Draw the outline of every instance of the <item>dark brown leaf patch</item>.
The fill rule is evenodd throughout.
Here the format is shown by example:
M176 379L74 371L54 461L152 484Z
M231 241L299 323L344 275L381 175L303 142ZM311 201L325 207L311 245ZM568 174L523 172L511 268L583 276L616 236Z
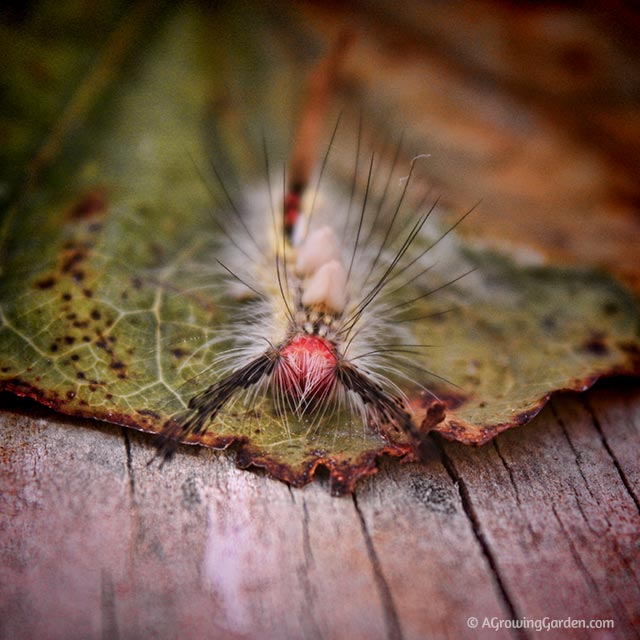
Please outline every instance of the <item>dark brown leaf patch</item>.
M108 200L106 190L102 187L97 186L84 194L74 203L70 207L67 214L68 218L72 220L84 220L88 218L98 218L106 214L108 207ZM102 227L93 220L91 231L96 232Z

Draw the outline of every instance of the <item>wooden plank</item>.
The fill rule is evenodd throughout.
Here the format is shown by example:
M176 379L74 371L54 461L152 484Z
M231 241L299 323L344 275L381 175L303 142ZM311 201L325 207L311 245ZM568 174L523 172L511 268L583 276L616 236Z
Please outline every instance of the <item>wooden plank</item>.
M167 591L188 591L179 608L201 609L227 633L250 637L339 637L340 632L355 638L374 637L382 624L381 610L370 564L351 501L332 499L326 486L317 485L294 493L285 485L256 473L249 473L236 469L227 457L196 449L192 455L182 455L162 469L145 467L152 453L146 438L134 436L132 451L132 466L135 479L136 515L142 528L154 534L137 548L134 555L145 559L132 578L139 584L135 598L149 612L147 621L138 631L148 633L153 618L160 621L153 633L163 637L162 626L180 629L153 604ZM171 559L171 565L185 561L190 565L189 575L174 577L168 590L167 578L158 580L159 562L155 557ZM193 607L194 600L202 603Z
M371 478L357 494L356 501L366 535L370 539L375 563L388 588L389 604L397 620L397 634L391 624L388 637L421 638L462 638L471 633L466 621L481 614L490 617L509 618L509 612L468 518L457 489L439 459L435 458L425 465L386 465L381 477ZM472 637L509 638L507 631L480 630L474 631Z
M434 630L446 637L448 611L465 603L462 587L472 573L476 585L491 579L449 479L437 461L430 471L413 467L387 473L388 479L370 483L359 504L351 498L332 499L324 482L296 491L258 474L237 470L226 456L199 449L188 449L165 467L146 466L153 454L148 438L112 427L70 420L42 412L42 419L14 413L3 413L4 462L9 473L3 473L3 540L23 540L20 545L2 544L4 623L3 637L62 637L78 629L83 637L203 637L217 632L229 637L339 638L419 637ZM490 589L484 598L490 611L501 613L497 599ZM439 582L451 573L451 586L443 590ZM403 499L403 482L412 488ZM385 511L384 503L400 500ZM20 506L30 498L29 510Z
M130 504L124 447L120 428L107 426L99 430L89 423L57 418L52 423L44 412L33 418L6 412L2 417L2 472L0 476L0 604L0 635L5 638L62 638L68 636L94 638L113 628L112 584L123 579L127 571L127 551L130 534L128 512Z
M640 514L590 416L577 396L567 396L556 402L530 425L503 434L489 446L477 451L449 443L444 446L445 456L454 476L458 478L470 512L499 576L507 598L518 618L542 619L546 616L556 619L614 619L616 637L637 637L640 631ZM563 631L549 637L600 637L601 632ZM626 416L637 423L640 404L636 404ZM627 443L638 452L640 440Z
M124 638L153 637L394 638L535 637L536 633L467 628L467 619L550 618L613 618L617 626L610 637L637 636L640 595L638 539L640 515L628 486L634 487L636 468L625 446L638 451L637 431L640 390L621 395L606 389L585 398L566 397L530 425L501 435L496 442L480 450L437 442L434 457L427 465L384 464L380 475L363 482L355 497L331 498L325 481L297 491L257 473L238 471L227 454L185 447L171 464L146 466L154 453L148 437L103 424L65 418L13 400L1 415L2 471L0 482L0 638ZM597 632L563 632L544 637L604 637Z
M603 442L615 465L626 488L640 511L640 453L637 446L640 441L640 389L637 383L631 380L615 380L603 385L596 392L582 398L585 406L590 413Z

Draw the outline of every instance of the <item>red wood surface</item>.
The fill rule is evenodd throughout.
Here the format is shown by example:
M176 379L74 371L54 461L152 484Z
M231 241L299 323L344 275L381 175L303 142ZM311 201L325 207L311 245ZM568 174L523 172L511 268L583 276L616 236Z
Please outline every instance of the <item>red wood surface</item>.
M325 481L298 491L258 473L235 469L231 455L186 447L164 468L146 465L154 453L148 437L106 424L68 419L4 395L0 432L2 463L0 482L0 634L1 638L259 638L509 638L632 638L640 636L640 532L638 452L640 448L640 386L615 380L585 395L560 397L528 426L513 429L479 450L434 439L434 457L427 465L386 463L378 475L362 483L352 497L331 498ZM491 629L513 618L533 620L614 620L611 630L525 630ZM467 626L470 616L478 619L478 629Z

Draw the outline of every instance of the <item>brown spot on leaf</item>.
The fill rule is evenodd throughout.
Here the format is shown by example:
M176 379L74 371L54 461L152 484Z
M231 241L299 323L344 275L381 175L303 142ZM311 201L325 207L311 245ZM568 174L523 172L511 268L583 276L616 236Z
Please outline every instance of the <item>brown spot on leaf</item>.
M66 397L70 400L74 399L76 395L76 392L72 390L71 390L66 393Z
M91 318L97 321L101 319L101 314L99 310L95 309L94 308L91 312Z
M65 255L63 255L61 266L62 273L68 273L81 262L86 258L86 253L81 250L74 249L69 252Z
M87 192L76 202L72 205L68 211L68 218L72 220L80 220L104 215L108 207L108 201L105 189L102 187L96 187Z
M54 277L48 277L43 279L39 280L34 283L35 288L43 290L49 289L53 287L57 282Z
M602 333L594 332L582 345L581 349L594 355L603 356L609 352L609 348L606 342L605 337Z

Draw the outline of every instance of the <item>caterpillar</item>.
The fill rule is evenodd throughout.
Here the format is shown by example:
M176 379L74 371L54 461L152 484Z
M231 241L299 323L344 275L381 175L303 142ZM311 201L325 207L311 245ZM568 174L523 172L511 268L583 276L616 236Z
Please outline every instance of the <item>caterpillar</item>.
M249 411L266 400L290 436L290 421L307 423L310 432L336 413L384 435L391 430L404 432L420 456L424 456L426 429L443 418L443 406L437 402L427 421L419 417L401 386L414 385L424 373L445 379L413 362L411 356L432 345L416 344L410 325L447 310L415 317L414 304L446 286L430 289L423 284L430 267L424 257L464 216L433 242L425 243L421 233L439 200L412 206L407 199L417 158L413 160L394 201L392 179L403 143L399 142L381 190L375 186L380 165L374 152L368 155L364 172L359 170L362 134L358 125L356 167L348 194L323 182L326 166L341 130L339 116L321 162L314 164L323 121L339 65L350 38L342 37L329 55L318 66L309 83L307 101L289 163L274 180L267 145L263 140L266 184L251 190L243 203L234 202L218 172L213 171L227 202L228 216L214 220L227 246L216 259L233 311L233 320L222 332L229 345L211 365L212 384L190 399L187 411L166 423L159 442L159 456L170 457L178 441L202 434L212 421L230 411ZM436 396L423 386L423 392Z

